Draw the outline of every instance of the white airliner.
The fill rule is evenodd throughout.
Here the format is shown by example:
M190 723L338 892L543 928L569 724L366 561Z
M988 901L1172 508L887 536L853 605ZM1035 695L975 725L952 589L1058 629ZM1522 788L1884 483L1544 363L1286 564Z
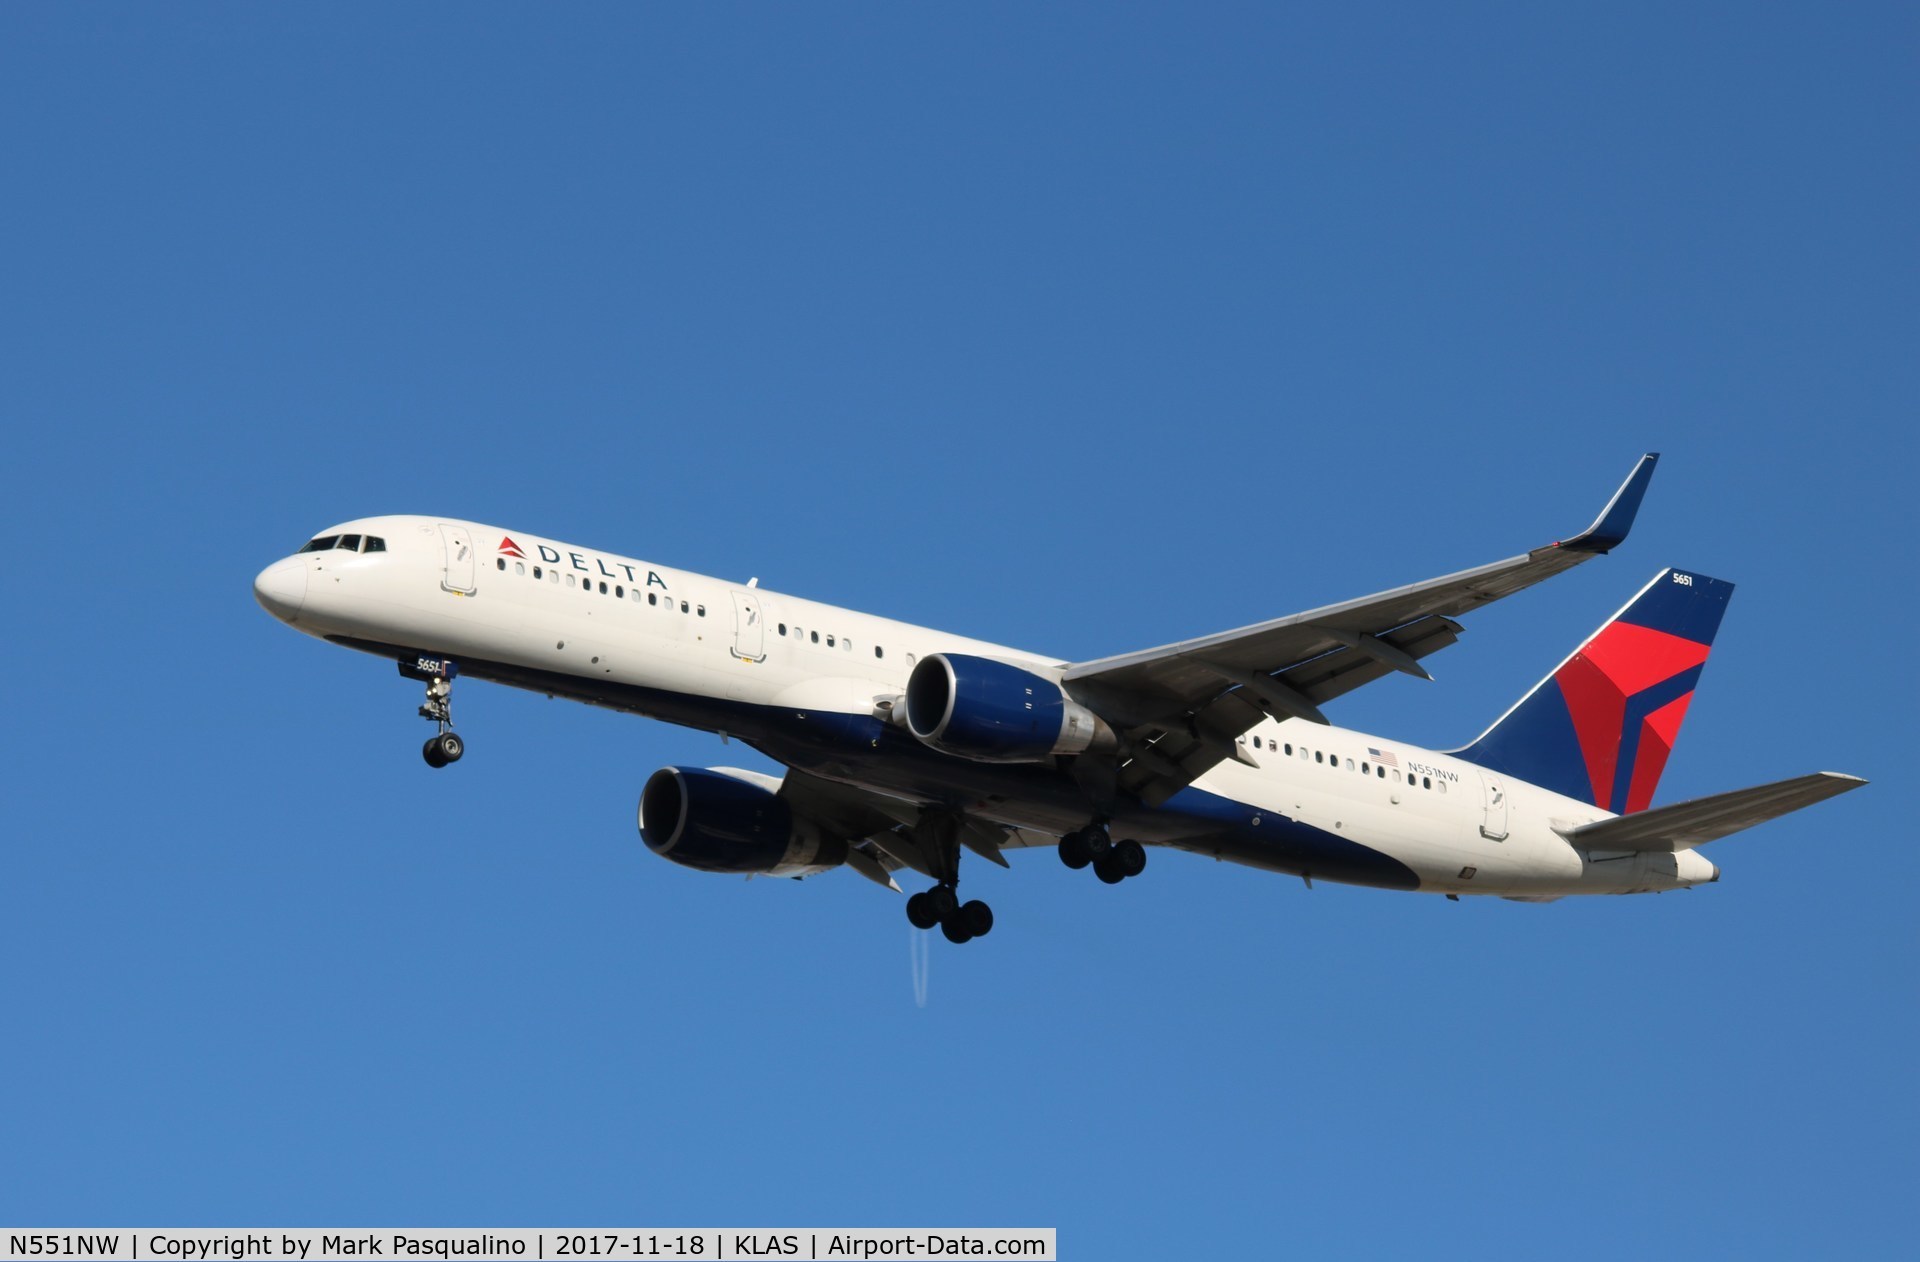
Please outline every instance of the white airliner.
M1859 778L1827 772L1662 807L1650 803L1733 586L1696 573L1667 568L1474 743L1443 753L1331 725L1321 706L1395 670L1428 679L1420 660L1456 641L1460 616L1614 548L1626 537L1658 458L1648 454L1586 532L1504 561L1236 630L1096 661L1068 662L507 529L437 517L377 516L333 526L257 576L254 593L269 613L305 633L386 658L427 688L420 714L437 724L423 755L437 769L463 756L449 716L454 677L476 677L733 736L787 767L782 777L731 768L666 767L649 778L639 798L639 832L653 852L697 870L805 877L843 865L897 891L892 873L909 867L934 881L905 904L911 922L960 943L992 929L991 910L957 895L962 849L1006 867L1005 850L1044 845L1110 884L1141 874L1148 846L1164 846L1302 877L1386 888L1547 901L1567 895L1666 891L1719 879L1697 846L1864 784Z

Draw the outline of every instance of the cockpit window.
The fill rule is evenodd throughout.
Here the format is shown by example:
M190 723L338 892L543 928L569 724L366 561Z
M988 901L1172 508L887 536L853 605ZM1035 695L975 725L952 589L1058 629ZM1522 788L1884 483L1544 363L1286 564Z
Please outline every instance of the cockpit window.
M338 536L324 536L310 540L300 551L301 553L314 552L329 550L335 547L338 541Z
M343 550L358 551L361 543L361 536L357 534L347 534L340 537L338 547Z
M362 548L363 553L383 552L386 550L386 544L383 538L371 536L366 536Z

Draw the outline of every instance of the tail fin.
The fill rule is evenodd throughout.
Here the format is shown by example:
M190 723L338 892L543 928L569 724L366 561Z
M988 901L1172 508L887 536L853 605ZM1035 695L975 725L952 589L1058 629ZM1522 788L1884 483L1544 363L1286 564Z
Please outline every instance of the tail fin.
M1668 568L1662 571L1621 610L1472 744L1456 752L1458 757L1620 814L1638 812L1650 804L1730 597L1733 584Z

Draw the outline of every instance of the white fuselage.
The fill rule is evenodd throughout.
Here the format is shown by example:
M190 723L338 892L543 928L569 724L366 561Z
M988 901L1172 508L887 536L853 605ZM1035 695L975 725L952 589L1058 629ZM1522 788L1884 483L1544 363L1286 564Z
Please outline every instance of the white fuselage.
M901 694L915 661L935 652L963 652L1018 662L1039 674L1058 677L1060 660L514 531L438 517L363 518L327 532L380 537L384 552L315 551L277 561L256 582L260 599L277 617L310 634L401 659L414 652L453 658L466 673L739 736L784 762L889 796L951 803L996 823L1056 835L1086 822L1069 778L1052 767L988 768L919 747L892 757L870 735L878 704ZM1603 810L1434 751L1335 727L1268 720L1241 738L1254 766L1225 760L1156 811L1144 807L1113 825L1142 840L1305 876L1442 892L1532 898L1677 889L1714 880L1718 871L1696 852L1601 854L1577 850L1556 831L1609 816ZM1411 876L1381 877L1318 854L1374 855Z

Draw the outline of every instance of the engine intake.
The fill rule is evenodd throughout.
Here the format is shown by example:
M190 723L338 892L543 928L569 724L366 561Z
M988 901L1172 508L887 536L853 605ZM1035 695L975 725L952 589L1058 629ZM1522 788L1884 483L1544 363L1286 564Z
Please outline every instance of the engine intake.
M957 654L934 654L920 661L910 674L905 695L906 723L911 734L930 747L974 761L1008 763L1038 762L1056 754L1078 754L1093 748L1109 748L1116 742L1112 730L1095 714L1067 696L1059 683L1012 664L988 658Z
M736 874L749 873L796 877L824 871L845 861L846 842L824 836L809 826L797 826L786 801L740 771L668 766L654 773L643 788L637 812L638 830L649 849L666 859L698 870Z

